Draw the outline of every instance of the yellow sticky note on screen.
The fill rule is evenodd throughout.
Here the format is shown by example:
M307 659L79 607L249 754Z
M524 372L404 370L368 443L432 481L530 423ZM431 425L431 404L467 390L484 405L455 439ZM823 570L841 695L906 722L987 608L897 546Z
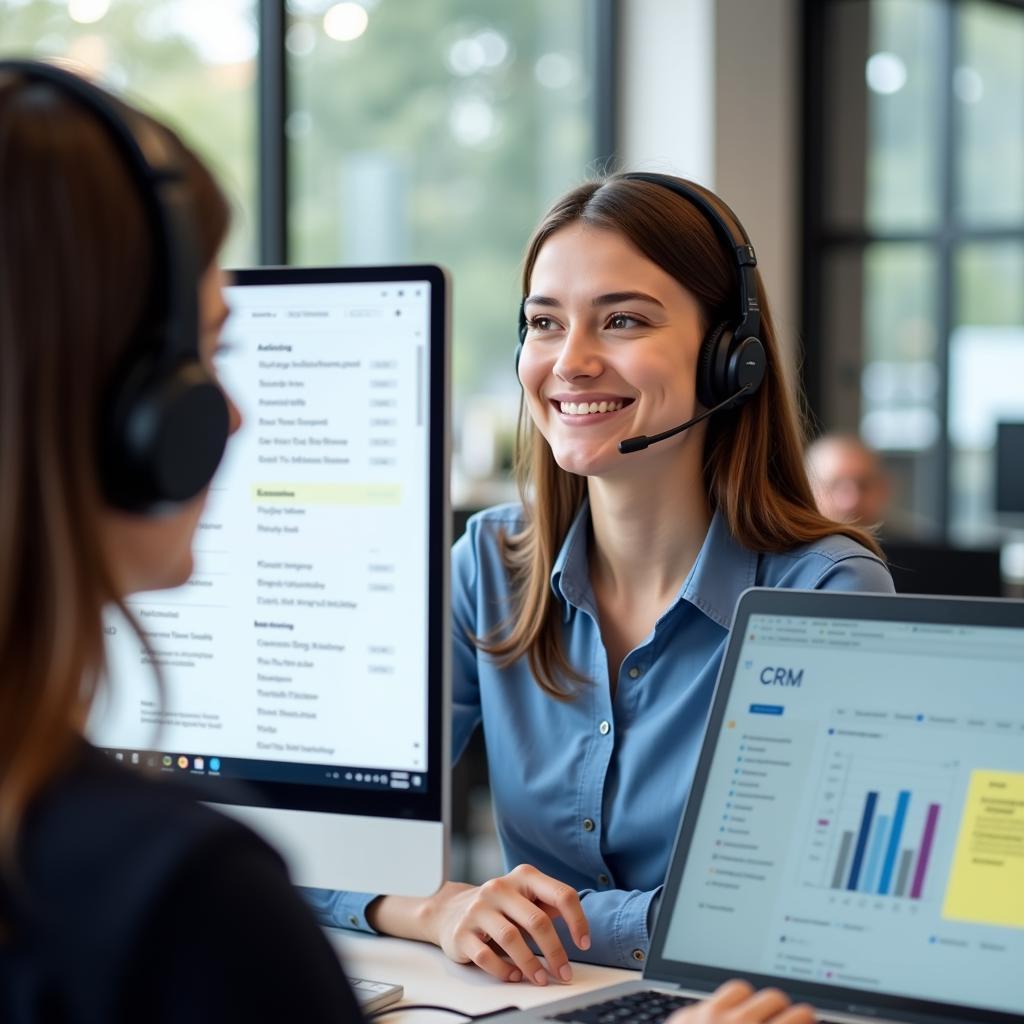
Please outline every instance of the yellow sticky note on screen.
M944 918L1024 929L1024 773L973 771L971 777L943 908Z

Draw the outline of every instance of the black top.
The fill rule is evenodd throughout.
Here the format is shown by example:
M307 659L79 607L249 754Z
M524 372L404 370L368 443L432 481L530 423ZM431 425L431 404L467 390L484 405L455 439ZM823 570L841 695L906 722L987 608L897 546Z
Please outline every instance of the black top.
M144 778L113 763L85 744L73 767L42 794L27 816L19 849L20 880L5 882L0 893L0 1019L5 1022L217 1022L250 1021L357 1022L362 1018L335 953L291 885L280 857L246 828L202 805L184 786Z

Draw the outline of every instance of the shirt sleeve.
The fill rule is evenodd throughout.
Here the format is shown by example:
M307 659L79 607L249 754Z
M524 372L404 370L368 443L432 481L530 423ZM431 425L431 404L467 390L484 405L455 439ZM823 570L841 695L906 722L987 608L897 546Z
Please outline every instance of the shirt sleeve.
M636 970L642 969L648 954L651 930L662 890L660 886L652 891L598 890L583 890L578 893L590 928L591 946L589 950L580 950L575 944L563 920L557 919L554 924L570 960Z
M466 533L453 545L451 570L452 588L452 748L453 764L460 757L480 719L480 705L477 666L477 650L469 637L476 635L476 590L478 575L478 560L476 554L477 523L471 520ZM305 888L300 890L321 925L377 934L366 919L366 908L380 895L315 888Z
M887 567L878 559L865 553L864 555L845 557L830 564L813 585L813 589L852 592L885 593L895 593L892 577Z
M255 838L241 830L204 846L193 855L155 906L127 968L118 1020L230 1024L260 1020L299 1020L307 1024L359 1024L363 1018L335 953L305 905L296 896L279 858Z

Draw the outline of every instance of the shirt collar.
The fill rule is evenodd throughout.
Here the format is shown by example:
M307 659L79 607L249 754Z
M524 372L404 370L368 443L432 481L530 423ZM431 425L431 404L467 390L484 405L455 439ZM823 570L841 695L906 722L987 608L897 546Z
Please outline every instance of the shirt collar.
M725 630L731 629L735 607L742 592L755 584L758 554L741 546L733 536L721 510L716 510L696 561L681 590L679 597L691 603Z
M742 592L756 583L757 553L741 546L732 535L721 511L716 509L697 559L673 604L673 608L684 599L726 630L731 628L735 607ZM582 607L589 603L590 587L587 542L590 517L588 499L584 498L563 542L551 572L550 583L555 595L563 601L564 619L568 620L571 606Z
M571 606L583 607L590 593L589 566L587 546L590 519L588 498L584 497L579 509L566 535L551 572L550 583L555 595L562 600L564 607L564 619L568 621Z

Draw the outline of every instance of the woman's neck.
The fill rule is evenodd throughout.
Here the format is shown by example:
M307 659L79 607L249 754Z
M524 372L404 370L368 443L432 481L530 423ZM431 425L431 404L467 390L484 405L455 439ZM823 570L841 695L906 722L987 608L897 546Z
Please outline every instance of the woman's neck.
M705 538L712 517L699 460L692 458L668 461L664 472L647 474L643 478L621 479L589 478L588 483L592 528L590 562L592 583L624 600L661 601L664 605L675 595L696 560Z

